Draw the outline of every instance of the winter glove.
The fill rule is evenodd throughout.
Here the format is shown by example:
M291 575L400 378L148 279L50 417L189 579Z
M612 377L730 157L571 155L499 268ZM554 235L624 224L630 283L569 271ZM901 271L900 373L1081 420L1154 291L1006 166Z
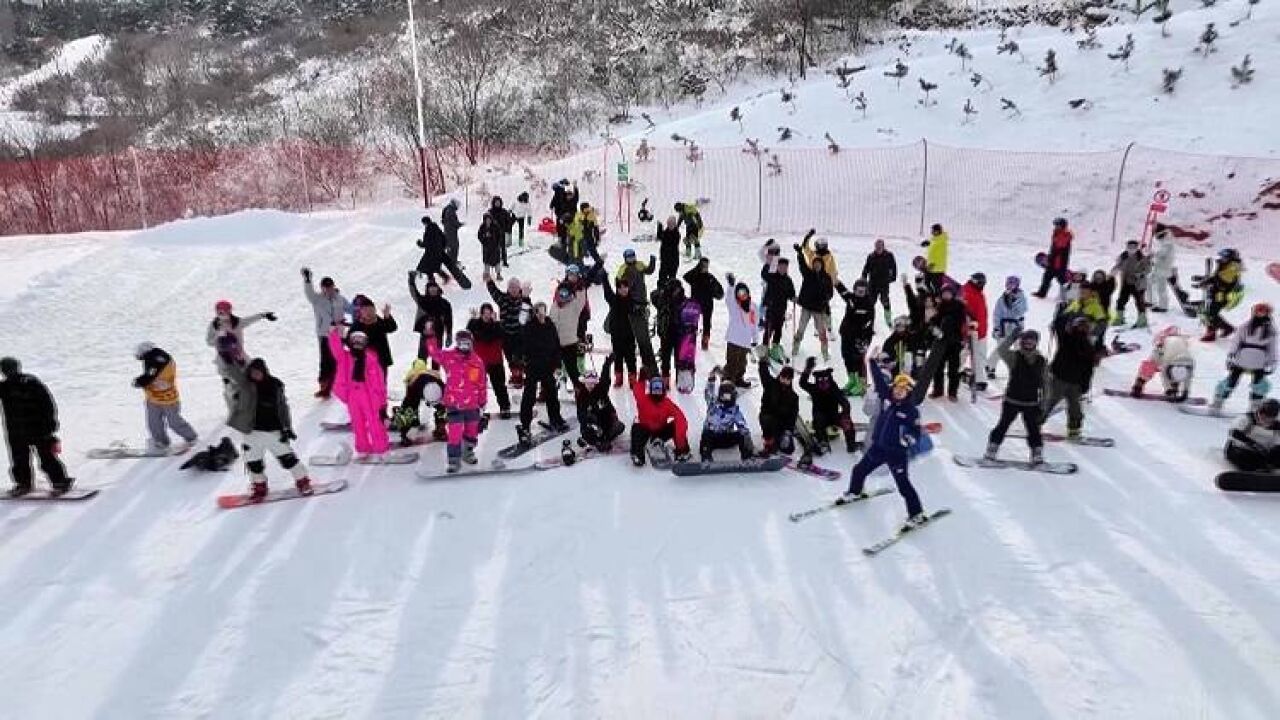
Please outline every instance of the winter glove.
M920 247L924 248L928 248L930 245L930 240L926 240L921 243Z
M276 322L278 318L274 312L268 312L263 315L265 319L270 322Z
M288 444L292 440L296 440L297 436L289 429L283 429L280 434L280 442Z
M62 447L60 439L56 435L49 438L50 448L51 452L55 455L62 455Z
M308 268L305 267L301 269L301 274L305 281L309 283L312 281L312 271Z
M941 339L944 337L944 333L940 327L936 326L931 326L930 331L931 335L936 339Z
M798 253L802 251L801 245L799 244L793 244L793 247L794 251Z
M815 357L811 356L806 359L805 366L806 370L810 371L817 366L817 361Z

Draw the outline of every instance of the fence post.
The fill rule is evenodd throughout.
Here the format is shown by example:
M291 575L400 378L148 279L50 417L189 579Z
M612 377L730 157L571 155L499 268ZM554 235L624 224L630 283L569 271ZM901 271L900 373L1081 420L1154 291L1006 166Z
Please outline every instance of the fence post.
M139 198L139 206L142 225L145 230L149 227L147 213L146 199L141 178L140 165L135 147L131 147L130 151L134 165L136 185Z
M923 150L923 176L921 192L921 213L920 224L918 234L923 235L925 230L926 221L927 199L928 173L928 148L927 139L922 138L921 142Z
M757 162L757 218L756 233L761 232L762 228L763 206L763 174L762 153L755 153L754 156Z
M1134 147L1136 143L1131 142L1126 147L1122 158L1117 178L1117 184L1113 212L1113 219L1110 240L1110 245L1115 246L1118 224L1118 216L1125 170L1130 152Z
M306 162L306 155L304 149L303 141L300 139L297 144L298 151L301 167L305 199L308 213L313 210Z

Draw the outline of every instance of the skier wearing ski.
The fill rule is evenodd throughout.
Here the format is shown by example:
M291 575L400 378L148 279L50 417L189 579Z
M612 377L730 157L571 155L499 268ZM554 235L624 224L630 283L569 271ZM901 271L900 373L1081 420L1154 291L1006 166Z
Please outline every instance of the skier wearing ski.
M503 199L498 195L491 198L490 207L487 213L498 230L497 234L499 238L499 253L502 267L508 267L508 248L512 242L512 229L516 222L513 213L505 208ZM497 272L497 277L501 280L501 274Z
M683 275L682 279L689 285L689 296L698 303L701 313L701 350L709 350L713 313L716 302L724 298L725 289L719 280L710 270L710 260L705 257L700 257L696 265Z
M618 269L615 275L615 281L624 281L629 290L632 303L632 312L630 319L641 363L653 373L657 373L657 364L651 341L651 331L649 325L649 293L644 276L653 274L656 270L655 258L651 255L648 263L639 262L633 249L628 248L624 252L624 262Z
M1165 225L1156 222L1151 240L1152 249L1152 265L1148 288L1150 295L1149 299L1152 311L1160 313L1167 312L1169 305L1169 289L1173 287L1176 299L1185 293L1178 286L1178 279L1176 263L1176 243L1172 233Z
M884 241L876 238L873 251L869 253L865 261L861 276L868 284L871 297L878 300L883 308L883 315L886 326L892 326L892 314L890 300L890 288L897 279L898 272L895 258L892 253L886 250Z
M939 289L943 286L943 276L948 272L949 236L944 230L941 224L932 224L930 237L921 243L921 247L927 248L925 272L929 275L929 281L932 286Z
M1037 297L1043 299L1047 297L1052 281L1057 280L1060 285L1067 283L1069 274L1068 270L1073 239L1073 233L1068 228L1068 224L1065 218L1058 217L1053 220L1053 230L1051 235L1050 246L1044 267L1044 272L1039 289L1033 294Z
M166 425L184 440L176 449L175 454L184 454L197 440L197 433L181 415L181 404L176 382L177 366L171 355L149 342L141 342L135 350L135 358L143 363L143 372L133 380L133 386L144 390L146 422L149 433L148 452L169 452L170 440L166 429Z
M417 274L411 270L408 275L408 284L409 292L416 308L413 330L420 334L418 357L426 360L425 326L430 323L436 333L443 335L446 344L451 344L453 335L453 316L452 305L443 295L443 290L429 275L425 291L425 295L418 290L416 283Z
M674 204L674 209L684 227L684 242L686 253L686 258L701 258L701 240L704 228L704 224L697 203L678 202Z
M829 359L828 338L830 327L830 302L835 292L835 284L832 276L825 271L826 266L821 257L815 256L812 261L807 261L805 250L799 245L795 245L802 280L796 303L800 308L800 315L793 338L790 356L797 357L804 336L812 319L816 326L819 338L821 354L824 360Z
M921 427L918 407L919 396L913 392L915 382L907 375L897 375L890 384L879 365L872 365L871 374L877 395L881 398L881 409L871 430L868 449L852 470L849 488L835 503L844 504L868 497L863 491L867 476L880 465L887 465L906 504L907 516L903 530L913 529L927 522L929 517L924 513L919 496L910 481L908 471L909 449L921 440Z
M957 299L955 286L948 284L942 287L937 307L937 312L930 324L931 331L935 337L943 342L943 360L933 377L933 389L929 397L933 399L941 398L945 389L949 401L957 401L961 373L960 364L961 353L968 330L968 312L963 302Z
M1189 338L1176 326L1170 325L1156 335L1150 355L1140 364L1138 373L1130 392L1131 396L1137 398L1142 396L1145 384L1157 374L1161 375L1165 398L1172 402L1183 402L1188 399L1194 374L1195 362L1190 349Z
M658 273L660 282L666 279L674 278L678 274L680 258L680 248L681 238L679 226L679 218L671 215L666 221L665 226L661 223L655 223L656 229L655 237L659 245L660 268Z
M506 385L506 371L503 352L506 335L491 303L483 303L467 324L466 330L472 334L474 352L483 362L490 386L498 403L501 419L510 418L510 400Z
M1020 287L1020 277L1011 275L1006 278L1004 292L996 299L992 313L991 332L993 338L998 342L1010 336L1018 336L1024 327L1028 304L1026 296ZM985 362L986 379L993 381L996 377L996 364L1001 355L994 349Z
M1238 470L1248 472L1280 472L1280 400L1268 399L1259 404L1256 409L1241 416L1232 426L1224 451L1225 459Z
M1212 405L1215 410L1220 410L1227 397L1233 392L1243 374L1249 373L1253 379L1250 388L1250 406L1255 407L1270 391L1271 386L1268 377L1275 369L1277 360L1277 331L1273 322L1273 308L1269 303L1261 302L1253 306L1250 320L1240 326L1233 336L1227 359L1228 374L1216 387Z
M428 324L426 341L430 357L443 368L446 380L443 403L446 408L448 422L447 473L457 473L463 461L471 465L476 465L475 448L478 442L482 413L488 398L485 363L474 350L474 339L468 329L456 332L454 347L445 351L440 348L432 327Z
M601 376L607 378L616 360L612 353L605 358L601 375L590 369L574 384L576 409L581 435L581 442L601 453L608 453L612 448L614 440L621 436L627 428L620 420L609 395L610 386L607 381L601 382Z
M579 333L579 321L586 304L586 290L576 290L568 280L560 283L556 290L553 305L549 311L549 319L556 329L559 346L559 354L564 371L572 382L576 382L580 374L584 338Z
M220 360L220 372L230 378L233 387L232 410L226 424L243 435L242 445L243 455L251 481L250 500L258 503L267 497L268 484L265 472L265 457L270 452L281 466L292 475L298 492L303 495L312 495L311 483L306 466L299 460L290 442L297 439L293 426L284 384L270 372L262 358L255 358L244 366ZM335 376L335 390L340 378Z
M1051 417L1058 403L1065 400L1067 404L1067 441L1078 441L1082 436L1083 412L1081 398L1091 383L1095 367L1102 356L1092 337L1092 321L1085 315L1061 314L1053 323L1053 330L1057 338L1057 348L1049 366L1049 376L1043 410L1041 418Z
M304 282L304 294L312 308L315 321L315 329L319 342L319 366L317 398L326 399L330 396L336 364L328 346L328 332L334 325L344 323L351 306L339 291L331 277L321 278L319 293L313 286L311 269L303 267L301 271Z
M423 253L416 267L417 271L433 280L439 274L441 283L448 284L451 280L451 275L442 268L447 264L452 272L456 272L456 266L453 260L446 255L447 238L438 224L430 216L423 216L421 220L424 230L422 238L417 242L417 246L423 249Z
M719 379L720 370L717 366L708 376L704 391L704 397L707 409L700 441L700 457L703 463L714 462L713 450L737 447L742 460L749 460L754 453L750 430L738 402L738 392L733 382Z
M869 283L860 277L854 284L852 291L840 286L839 291L845 304L845 313L839 328L841 343L841 353L848 379L843 391L847 396L861 396L865 393L866 354L875 333L875 296L870 292Z
M687 299L682 282L678 279L672 279L664 283L660 281L657 288L651 295L652 304L655 310L655 320L654 331L660 342L659 351L660 366L663 379L670 386L672 364L676 354L681 332L681 312Z
M47 476L55 496L65 494L72 486L74 479L67 476L66 469L58 457L62 449L58 435L59 425L57 405L48 389L37 377L23 372L20 361L12 357L0 358L0 407L3 411L6 436L11 458L10 473L14 484L7 493L9 497L20 497L31 492L33 481L31 453L36 453L41 471Z
M682 462L688 460L690 452L687 436L688 429L686 417L679 407L667 396L667 387L661 377L651 376L647 368L641 370L639 381L632 386L636 409L636 416L630 430L630 445L632 461L636 467L644 466L646 459L646 447L651 441L668 442L673 442L675 459Z
M481 247L481 253L484 272L492 274L496 279L501 280L502 276L501 270L506 264L503 258L506 250L506 237L499 222L494 218L493 210L484 214L477 232L477 239ZM500 198L494 197L494 201L501 203Z
M794 388L794 369L788 365L780 369L776 375L772 375L770 358L762 345L757 351L758 368L762 392L762 396L758 418L762 435L761 455L768 456L778 452L789 455L793 453L797 438L804 449L803 465L811 461L810 448L811 442L800 421L799 408L799 397Z
M996 352L1008 367L1010 374L1006 387L999 420L989 435L984 458L991 461L997 460L998 451L1011 424L1021 415L1026 432L1031 464L1037 465L1043 462L1043 450L1041 405L1044 400L1044 382L1047 360L1038 350L1039 334L1036 330L1025 330L1018 333L1008 333L996 348ZM1016 341L1017 349L1012 349Z
M611 356L617 359L613 364L613 387L622 387L624 367L626 371L629 385L634 385L637 371L636 341L630 319L633 312L633 305L627 285L624 280L617 281L617 291L611 288L607 277L602 283L602 290L608 309L603 326L610 337L612 351ZM606 381L609 373L605 373Z
M512 387L519 388L523 386L524 366L524 355L522 343L522 316L527 317L532 311L532 306L518 279L513 277L507 280L507 288L505 292L500 290L490 275L486 274L483 278L490 296L497 306L504 335L503 348L510 370L510 383Z
M546 303L538 302L533 307L533 314L524 325L521 340L526 360L526 376L521 400L520 425L517 429L520 444L532 447L532 437L530 431L534 407L540 393L544 396L550 425L559 432L566 431L568 427L561 415L556 379L556 373L562 362L560 338L556 326L549 318Z
M824 451L815 454L824 454L829 445L829 439L840 430L844 433L846 451L852 454L858 450L855 426L851 418L849 401L835 382L832 369L828 368L814 372L817 362L816 358L808 357L800 378L799 387L810 395L812 407L812 418L811 427L816 446Z
M375 351L369 345L369 337L362 331L352 331L347 334L345 347L340 326L334 325L328 337L331 352L336 357L337 369L333 393L346 405L351 422L357 459L382 458L389 450L389 436L381 412L387 403L386 378Z
M987 336L989 328L989 318L987 302L984 292L987 277L981 272L974 272L960 290L968 317L968 344L971 357L970 369L975 390L980 391L986 390L987 384L984 376L980 375L980 366L985 365Z
M750 349L756 345L758 330L758 310L751 298L749 287L744 283L737 282L733 273L726 273L727 285L733 288L733 295L725 297L728 319L726 331L726 361L724 365L725 377L741 389L751 388L751 384L745 377L745 373Z
M460 243L458 233L463 224L458 217L459 201L455 198L451 198L446 204L442 211L441 223L445 237L444 256L446 263L454 267L458 266Z
M1232 248L1222 248L1218 253L1215 267L1209 276L1193 277L1193 286L1204 289L1206 300L1202 318L1206 326L1206 334L1200 339L1205 342L1212 342L1217 339L1219 332L1223 338L1233 335L1236 329L1222 317L1222 311L1235 308L1242 298L1244 292L1241 280L1243 268L1239 253Z
M1120 292L1117 301L1116 308L1111 320L1113 326L1125 325L1125 311L1128 300L1132 297L1139 313L1133 328L1147 328L1145 292L1151 267L1151 261L1139 248L1138 240L1126 241L1126 248L1119 256L1111 274L1119 277Z
M525 242L525 237L526 225L532 227L533 217L530 202L530 197L528 192L521 192L518 196L515 204L512 209L513 218L518 232L518 244L523 249Z
M225 336L231 336L235 338L236 344L243 352L244 346L244 329L264 319L270 322L276 322L277 316L272 312L267 312L246 316L242 318L234 314L231 302L226 300L219 300L215 305L215 316L207 328L206 335L206 342L209 347L216 348L219 338Z
M761 276L764 287L762 302L762 310L764 317L764 334L763 343L768 349L769 355L774 359L780 361L785 357L781 342L788 307L796 296L796 290L793 282L789 275L789 261L785 258L777 258L775 262L762 265Z

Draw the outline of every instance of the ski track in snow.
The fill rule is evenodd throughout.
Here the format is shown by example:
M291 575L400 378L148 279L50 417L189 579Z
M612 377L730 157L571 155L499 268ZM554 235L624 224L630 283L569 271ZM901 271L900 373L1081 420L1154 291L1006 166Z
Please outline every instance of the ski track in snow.
M911 468L926 507L951 506L953 515L870 561L860 549L893 530L904 512L896 495L794 524L786 515L828 501L842 488L798 473L682 479L631 469L625 455L546 472L468 479L416 480L413 467L316 468L316 479L346 478L351 487L334 496L223 513L213 498L243 485L243 469L217 476L179 473L180 459L88 463L82 452L113 440L144 437L132 346L146 338L175 353L186 414L209 443L223 434L220 388L202 335L214 301L225 296L243 313L275 309L281 321L249 327L245 343L288 383L304 455L332 448L344 435L318 433L318 421L344 412L311 400L316 346L297 271L304 264L392 307L405 328L394 336L397 381L414 349L404 271L417 261L418 211L407 209L299 217L263 211L102 237L18 238L2 243L0 349L19 354L60 401L66 457L82 485L104 491L86 504L0 504L0 682L10 717L661 717L677 711L688 717L1272 717L1280 702L1280 601L1275 499L1219 493L1211 485L1226 421L1185 416L1172 407L1094 394L1086 430L1118 439L1116 450L1048 445L1048 458L1081 464L1076 476L962 470L948 454L980 452L999 403L925 404L924 417L945 423L936 450ZM982 268L995 292L1008 272L1034 283L1033 246L959 244L951 250L954 277ZM714 266L758 283L754 252L761 239L711 233L706 245ZM483 300L473 222L463 232L464 255L478 288L448 293L458 317ZM1209 393L1223 366L1223 347L1197 344L1196 395ZM552 260L537 252L513 260L512 274L535 279L535 296L548 297ZM1106 360L1094 387L1128 387L1142 352ZM869 239L832 238L846 274L860 267ZM480 445L484 456L513 441L513 423L496 421ZM1247 304L1280 293L1251 260ZM712 352L698 355L703 371L723 358L723 313L717 312ZM889 243L903 267L918 249L909 243ZM593 330L603 344L603 304L596 290ZM1050 304L1033 300L1032 325L1043 328ZM1196 272L1201 259L1181 251L1182 276ZM443 446L422 448L425 464L442 463ZM852 461L840 452L822 463L847 471ZM1109 266L1109 258L1082 254L1077 265ZM743 394L753 423L759 390ZM678 400L700 418L698 394ZM1020 457L1026 448L1010 439L1002 452ZM614 398L629 418L629 393Z

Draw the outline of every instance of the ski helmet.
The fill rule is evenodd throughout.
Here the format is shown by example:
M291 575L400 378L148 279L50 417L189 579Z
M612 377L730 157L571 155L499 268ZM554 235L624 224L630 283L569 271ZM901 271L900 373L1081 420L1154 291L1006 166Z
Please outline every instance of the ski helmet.
M722 380L717 389L717 401L724 405L731 405L736 403L738 394L737 389L733 382L726 380Z
M1273 308L1271 304L1267 302L1259 302L1252 306L1251 314L1256 317L1270 317L1273 312Z
M1062 217L1057 217L1053 219L1053 227L1063 228L1067 226L1067 219Z
M970 281L980 289L985 287L987 279L984 273L980 272L975 272L970 277Z
M828 242L826 238L817 238L814 243L815 249L820 252L828 250Z
M1280 401L1272 397L1261 402L1258 406L1256 412L1259 416L1269 418L1274 421L1280 414Z
M454 334L454 347L461 352L466 353L471 352L474 346L474 339L472 333L467 330L461 330Z
M155 345L148 341L142 341L135 348L135 357L140 360L153 350L155 349Z
M1240 259L1240 255L1237 250L1230 248L1223 248L1218 251L1217 257L1220 262L1238 262Z
M215 313L219 313L223 312L230 313L233 307L230 301L224 299L216 302L215 305Z
M7 378L13 378L21 374L21 364L19 360L13 357L4 357L0 359L0 374L2 374Z
M567 304L572 299L573 291L567 284L562 284L557 288L556 295L556 300L557 304L562 305Z
M905 373L901 373L894 377L891 387L893 390L904 389L907 391L913 390L916 384L914 379L909 375Z
M588 390L592 390L599 384L599 376L597 372L593 370L589 370L582 375L581 380L582 385Z
M367 348L369 339L366 333L357 330L349 333L347 337L348 344L353 348L358 349Z
M647 394L651 396L665 396L667 390L665 382L661 376L652 376L647 382Z
M623 251L623 256L624 260L629 263L635 261L637 256L634 249L629 248Z
M1005 286L1006 291L1014 291L1020 289L1020 285L1021 281L1019 276L1015 275L1011 275L1006 277Z

